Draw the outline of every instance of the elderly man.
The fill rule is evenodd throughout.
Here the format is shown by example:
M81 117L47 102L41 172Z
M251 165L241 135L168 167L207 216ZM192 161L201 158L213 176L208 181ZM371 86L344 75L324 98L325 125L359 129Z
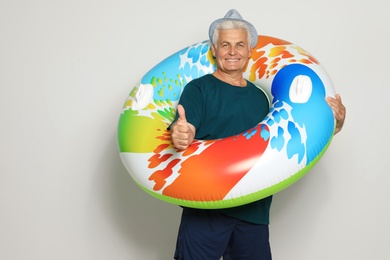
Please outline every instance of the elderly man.
M235 135L248 129L259 123L269 113L269 105L266 95L252 83L243 77L244 70L252 53L252 48L256 46L258 37L257 31L252 24L244 20L238 12L232 9L224 17L213 22L209 29L209 34L212 45L212 52L218 66L214 73L203 76L188 83L180 98L176 120L170 127L171 138L175 147L184 150L191 144L194 139L217 139ZM269 239L269 218L272 196L248 204L232 208L215 210L195 209L183 207L183 212L178 234L176 250L174 258L179 259L219 260L222 255L224 259L257 260L272 260ZM342 103L339 94L334 98L328 98L328 103L333 109L337 121L336 132L341 130L345 116L345 108ZM248 113L248 111L258 111L255 113Z

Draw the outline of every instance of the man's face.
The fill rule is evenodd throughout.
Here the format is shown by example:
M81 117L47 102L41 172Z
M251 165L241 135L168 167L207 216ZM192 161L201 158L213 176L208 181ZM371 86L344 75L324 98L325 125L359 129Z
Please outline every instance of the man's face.
M227 73L239 72L242 73L246 66L248 61L251 56L252 49L248 42L248 38L246 30L234 29L229 30L220 30L218 40L216 46L212 45L212 51L217 63L219 69Z

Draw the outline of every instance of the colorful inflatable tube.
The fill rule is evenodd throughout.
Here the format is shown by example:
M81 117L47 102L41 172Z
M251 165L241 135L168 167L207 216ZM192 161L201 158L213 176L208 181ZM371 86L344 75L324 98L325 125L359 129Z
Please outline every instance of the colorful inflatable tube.
M266 36L259 36L258 42L244 76L265 91L270 99L271 106L268 115L255 127L235 136L216 140L195 140L187 150L179 151L173 147L167 128L174 119L179 98L187 83L196 78L215 70L215 65L208 41L195 44L173 54L147 72L133 88L123 107L118 126L118 144L121 159L125 167L137 184L148 193L157 198L167 202L188 207L213 209L233 207L249 203L279 192L294 183L307 173L320 159L331 142L334 133L335 123L332 110L325 101L326 97L335 95L332 83L325 70L313 56L298 46L283 40Z

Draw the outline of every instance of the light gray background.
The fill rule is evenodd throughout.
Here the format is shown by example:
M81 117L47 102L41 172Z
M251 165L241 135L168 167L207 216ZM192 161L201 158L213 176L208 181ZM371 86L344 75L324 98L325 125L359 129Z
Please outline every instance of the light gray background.
M268 35L291 41L313 54L326 68L347 108L347 118L343 131L335 137L328 151L312 171L297 183L275 196L271 214L271 238L274 260L327 260L332 259L389 260L389 198L390 194L388 121L390 80L388 74L390 56L387 48L390 41L388 11L385 0L358 1L344 0L215 1L205 0L140 1L116 0L13 0L0 3L0 157L0 259L9 260L29 259L84 260L128 259L165 260L172 257L180 215L180 209L150 196L136 186L119 159L116 141L116 128L122 105L130 90L149 69L171 54L191 44L207 39L208 26L214 19L222 17L230 8L235 8L257 27L259 34Z

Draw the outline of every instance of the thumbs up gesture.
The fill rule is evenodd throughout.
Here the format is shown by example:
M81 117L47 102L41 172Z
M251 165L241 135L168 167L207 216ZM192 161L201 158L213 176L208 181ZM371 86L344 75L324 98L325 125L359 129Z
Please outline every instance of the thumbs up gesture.
M194 138L196 132L195 127L191 124L187 122L185 114L185 110L183 106L182 105L178 105L178 114L179 116L176 122L171 126L171 130L170 131L171 137L174 147L178 149L183 150L187 149L188 147L192 142Z

